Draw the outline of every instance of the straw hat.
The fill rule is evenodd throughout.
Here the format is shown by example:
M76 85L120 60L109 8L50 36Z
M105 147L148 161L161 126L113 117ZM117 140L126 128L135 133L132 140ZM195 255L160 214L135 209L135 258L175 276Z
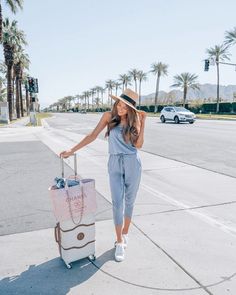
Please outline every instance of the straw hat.
M120 100L136 111L139 112L140 112L136 107L138 100L139 97L137 93L128 88L127 88L120 96L110 95L114 100Z

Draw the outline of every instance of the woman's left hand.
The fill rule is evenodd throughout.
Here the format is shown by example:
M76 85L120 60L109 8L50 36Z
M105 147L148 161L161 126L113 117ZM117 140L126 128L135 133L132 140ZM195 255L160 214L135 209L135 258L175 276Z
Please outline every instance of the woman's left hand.
M138 116L139 114L140 122L142 123L146 120L147 114L145 111L139 111Z

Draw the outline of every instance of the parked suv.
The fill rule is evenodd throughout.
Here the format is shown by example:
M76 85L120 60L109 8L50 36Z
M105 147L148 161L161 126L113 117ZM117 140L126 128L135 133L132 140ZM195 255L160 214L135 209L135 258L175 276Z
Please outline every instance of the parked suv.
M160 117L161 122L164 123L167 121L173 121L176 123L184 122L188 122L191 124L193 124L194 123L196 119L196 115L192 112L183 107L167 106L168 107L164 107L161 112Z

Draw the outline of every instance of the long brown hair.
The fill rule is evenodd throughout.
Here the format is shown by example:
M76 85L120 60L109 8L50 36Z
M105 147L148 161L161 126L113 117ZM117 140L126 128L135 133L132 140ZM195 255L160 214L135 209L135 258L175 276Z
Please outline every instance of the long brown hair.
M135 110L127 105L127 124L123 129L123 137L125 142L128 143L130 142L133 146L137 141L138 137L140 128L140 124L138 116ZM105 135L105 137L109 136L111 130L120 124L121 120L120 116L118 115L117 106L118 102L119 104L119 100L116 100L111 111L111 119L107 126L107 131Z

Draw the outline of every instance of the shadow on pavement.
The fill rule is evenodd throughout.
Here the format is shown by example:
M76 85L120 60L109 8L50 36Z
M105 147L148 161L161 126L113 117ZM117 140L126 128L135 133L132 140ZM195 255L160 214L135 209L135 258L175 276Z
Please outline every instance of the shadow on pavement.
M39 265L30 265L28 269L17 276L8 277L4 278L0 281L0 286L1 294L7 295L20 294L28 295L47 294L51 294L64 295L68 293L70 289L81 284L86 281L96 273L99 269L96 267L86 258L73 263L72 264L72 269L67 269L63 261L59 258L56 258ZM97 263L101 266L107 262L114 259L114 247L104 253L96 259Z

